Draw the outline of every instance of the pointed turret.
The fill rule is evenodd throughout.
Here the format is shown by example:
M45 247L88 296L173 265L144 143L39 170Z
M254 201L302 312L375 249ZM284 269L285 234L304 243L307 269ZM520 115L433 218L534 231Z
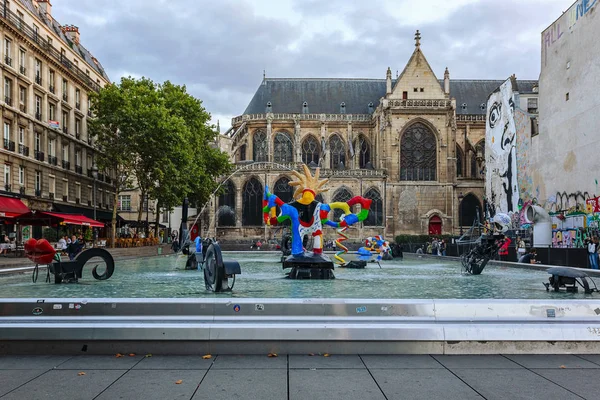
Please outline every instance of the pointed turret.
M448 68L446 67L444 74L444 90L445 94L449 95L450 91L450 76Z
M388 94L388 95L392 93L392 73L390 67L388 67L386 75L386 94Z

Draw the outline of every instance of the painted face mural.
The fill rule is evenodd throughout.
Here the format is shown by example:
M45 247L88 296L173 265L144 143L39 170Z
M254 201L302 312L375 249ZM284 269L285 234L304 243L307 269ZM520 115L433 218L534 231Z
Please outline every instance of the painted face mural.
M486 197L492 201L492 205L496 212L510 213L517 210L519 195L517 179L516 152L516 130L514 116L514 105L512 86L509 78L494 92L490 95L487 105L488 112L486 130L486 147L485 151L486 161Z

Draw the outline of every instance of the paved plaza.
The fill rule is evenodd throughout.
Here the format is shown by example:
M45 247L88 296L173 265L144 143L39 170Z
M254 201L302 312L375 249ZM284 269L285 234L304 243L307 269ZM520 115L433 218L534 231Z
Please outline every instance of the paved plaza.
M364 400L377 399L545 399L600 399L600 355L496 355L474 356L384 355L280 355L274 358L263 355L214 355L208 360L200 356L128 355L117 357L113 355L53 356L11 356L0 356L0 399L75 399L296 399L300 400L319 399L331 400L338 399Z

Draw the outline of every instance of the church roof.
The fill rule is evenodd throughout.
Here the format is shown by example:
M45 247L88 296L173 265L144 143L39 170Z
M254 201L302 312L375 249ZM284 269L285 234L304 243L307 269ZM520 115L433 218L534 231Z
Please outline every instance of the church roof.
M60 24L53 18L50 20L46 17L39 7L37 7L33 4L33 0L20 0L20 2L42 22L48 27L53 30L55 34L59 36L61 40L75 52L79 54L91 68L98 72L106 81L110 81L104 69L98 60L93 57L92 55L83 45L74 43L62 32Z
M345 103L345 114L369 114L379 105L380 99L386 95L386 79L332 79L304 78L296 79L274 78L265 78L261 84L243 114L258 114L265 113L267 109L267 103L271 102L271 113L303 113L303 102L307 103L308 113L315 113L336 114L341 113L341 103ZM450 79L450 96L456 98L457 106L456 114L485 114L485 109L481 109L480 105L487 103L488 96L506 80L454 80ZM533 86L537 86L537 80L517 80L520 93L533 93ZM465 110L461 107L463 103L467 103ZM443 86L443 79L439 82ZM368 106L372 102L372 109ZM395 85L394 79L391 86Z

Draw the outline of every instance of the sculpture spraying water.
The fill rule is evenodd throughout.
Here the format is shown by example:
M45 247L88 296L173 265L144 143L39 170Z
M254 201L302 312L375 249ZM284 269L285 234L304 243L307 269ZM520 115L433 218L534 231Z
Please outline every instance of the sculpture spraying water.
M283 269L292 268L288 276L292 279L333 279L334 264L323 252L323 225L329 226L339 230L367 219L372 200L357 196L347 202L321 203L316 200L317 195L328 190L325 186L329 179L319 179L320 169L316 168L314 177L309 168L303 164L303 174L296 171L290 171L298 179L288 184L297 188L293 196L295 200L289 204L285 203L275 195L269 192L268 186L265 190L263 204L264 219L266 224L272 226L278 225L287 220L291 222L291 255L286 258L283 263ZM330 211L340 209L344 213L338 222L328 219ZM312 252L303 248L303 238L310 234L313 238ZM362 207L357 215L351 212L351 207L358 204ZM276 216L276 207L280 208L280 214Z

